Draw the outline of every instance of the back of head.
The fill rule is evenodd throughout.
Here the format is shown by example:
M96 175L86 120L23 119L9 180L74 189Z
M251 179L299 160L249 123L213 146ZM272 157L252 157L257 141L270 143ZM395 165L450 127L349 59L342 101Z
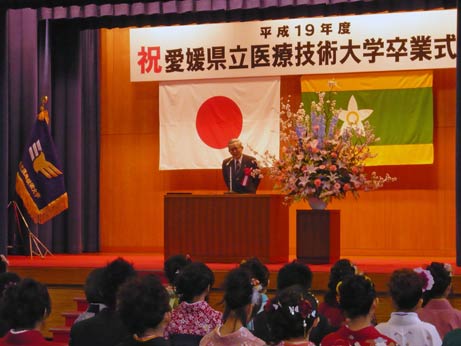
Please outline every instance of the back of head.
M347 317L353 319L362 316L367 316L376 297L376 294L373 282L367 277L363 275L356 275L358 274L348 277L343 281L338 284L339 306Z
M121 286L118 295L118 310L123 321L129 331L140 336L149 328L155 328L163 321L165 313L170 311L169 300L169 295L159 279L159 278L153 275L147 275L143 277L135 277L129 280Z
M191 303L195 297L202 295L206 291L213 286L214 282L214 274L208 266L201 262L192 262L183 268L177 278L176 283L176 291L179 295L181 301L185 301Z
M328 285L328 290L325 296L325 301L327 304L334 305L336 304L336 288L338 283L343 280L347 277L356 274L356 267L347 259L340 259L331 267Z
M391 296L398 310L403 311L411 311L416 307L422 296L423 290L423 282L420 276L415 271L408 269L401 269L393 272L389 282L389 288Z
M180 272L184 267L192 262L190 256L186 255L179 254L175 255L169 257L164 263L164 271L168 281L170 285L175 286L176 279Z
M443 263L437 262L432 262L426 269L430 272L434 282L433 286L425 291L423 295L423 306L427 304L431 299L436 298L442 298L450 285L452 281L452 275L451 270L448 265Z
M84 290L87 302L92 303L103 303L102 288L104 268L96 268L91 271L88 275L85 283Z
M290 286L278 292L275 298L266 303L265 308L273 336L277 342L288 339L302 337L306 338L309 331L313 326L317 316L318 303L316 298L310 293L306 292L304 288L300 286Z
M120 257L115 260L111 262L103 269L102 278L102 291L103 303L111 308L115 308L116 298L116 294L119 287L125 282L136 275L133 265L129 263L125 260Z
M260 285L263 287L267 287L269 279L269 271L266 265L264 265L257 257L253 257L248 259L241 262L240 267L246 269L251 273L252 277L258 280Z
M19 275L13 272L5 272L0 274L0 295L4 295L3 294L6 288L19 282L21 280L20 279Z
M253 292L251 282L251 275L245 268L236 268L229 272L224 282L224 294L223 299L225 303L225 310L223 314L223 320L226 321L232 311L233 311L244 326L247 322L247 314L246 307L251 304L252 294Z
M7 321L13 329L33 329L50 314L51 308L50 297L46 286L32 279L26 278L17 283L7 287L0 301L0 313L3 319Z
M277 289L280 290L290 286L297 285L302 287L307 290L311 289L313 273L308 266L296 261L294 261L285 265L279 270L277 278Z

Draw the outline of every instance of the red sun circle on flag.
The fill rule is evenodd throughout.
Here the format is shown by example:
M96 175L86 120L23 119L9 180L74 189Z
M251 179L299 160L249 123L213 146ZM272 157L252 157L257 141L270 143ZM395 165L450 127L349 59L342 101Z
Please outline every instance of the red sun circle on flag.
M205 144L213 148L218 149L226 148L230 139L239 137L242 131L243 119L242 112L236 103L230 98L223 96L214 96L204 101L197 111L196 122L196 127L198 135Z

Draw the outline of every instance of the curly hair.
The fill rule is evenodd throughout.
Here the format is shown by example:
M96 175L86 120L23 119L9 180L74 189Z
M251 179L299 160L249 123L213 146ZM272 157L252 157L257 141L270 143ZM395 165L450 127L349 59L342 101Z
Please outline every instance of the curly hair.
M246 268L251 274L253 278L257 279L260 283L262 287L267 287L270 273L266 265L265 265L256 257L252 257L248 259L241 262L240 267L242 268Z
M410 269L400 269L394 271L391 276L388 286L392 299L399 310L410 310L416 307L423 294L422 290L424 283L420 276L414 271Z
M117 309L123 322L131 333L141 336L147 329L157 327L163 321L165 313L170 312L169 297L168 293L158 277L151 274L141 277L136 277L129 280L121 286L117 296L118 300Z
M0 314L2 318L8 322L11 328L16 329L31 329L35 327L37 323L48 317L51 312L51 303L49 294L46 286L39 282L29 278L25 278L16 284L7 287L0 301Z
M287 287L295 285L300 285L306 289L310 289L312 284L312 279L313 275L312 272L308 266L295 260L294 261L283 266L279 271L277 277L277 289L280 290Z
M175 286L176 279L180 272L182 268L191 263L192 261L189 255L178 254L169 257L164 263L164 272L167 279L171 286Z
M443 296L447 289L450 285L452 281L451 273L446 269L444 263L438 262L433 262L425 269L429 270L434 280L434 284L432 288L428 290L423 293L423 306L425 306L431 299L435 298L439 298Z
M317 318L318 304L317 300L314 295L304 290L302 286L294 285L286 288L278 292L275 298L267 302L265 306L265 310L267 314L268 322L274 338L276 342L302 336L306 337L306 333L313 327L315 319Z
M251 283L251 275L245 268L237 268L230 271L226 277L224 283L224 291L223 300L225 304L225 307L223 315L223 321L226 321L232 311L236 314L237 318L241 321L243 325L247 325L247 317L246 308L251 302L253 290Z
M337 284L341 281L343 281L346 277L354 275L356 272L356 267L351 263L349 259L340 259L331 267L328 285L328 290L324 296L324 300L328 305L333 306L337 306L337 294L336 290Z
M214 283L214 274L208 266L201 262L192 262L183 268L177 278L176 283L176 291L179 295L181 301L185 301L191 303L194 297L201 295L208 287L211 288Z
M341 282L338 288L339 292L339 306L347 317L352 319L360 316L364 316L368 314L373 303L376 297L376 291L373 283L369 278L362 275L356 275L347 277L343 282Z

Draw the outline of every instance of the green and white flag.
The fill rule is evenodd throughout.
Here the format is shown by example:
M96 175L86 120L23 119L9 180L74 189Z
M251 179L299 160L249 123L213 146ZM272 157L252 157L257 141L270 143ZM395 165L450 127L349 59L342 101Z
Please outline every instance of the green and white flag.
M368 121L374 129L375 135L381 139L370 148L377 156L366 161L366 166L391 165L426 164L433 164L433 116L432 71L396 71L386 73L380 72L376 73L342 74L338 76L326 75L303 76L301 80L302 100L307 111L310 111L309 106L313 100L318 100L317 92L330 90L329 81L335 80L336 84L332 89L338 108L342 110L340 117L341 127L351 124L360 127L363 121Z

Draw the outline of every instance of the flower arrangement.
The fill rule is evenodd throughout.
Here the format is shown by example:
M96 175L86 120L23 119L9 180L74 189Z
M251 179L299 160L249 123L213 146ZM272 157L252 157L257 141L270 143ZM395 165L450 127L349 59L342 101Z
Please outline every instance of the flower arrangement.
M302 103L295 112L291 110L290 102L282 102L281 109L281 148L280 159L267 152L263 155L263 164L269 167L269 174L275 181L275 187L280 189L286 196L285 201L290 204L296 201L307 200L314 197L328 204L334 198L343 199L349 191L356 199L360 190L369 191L381 188L385 183L397 180L388 174L384 177L379 176L374 172L367 176L364 170L365 162L368 158L375 157L368 146L379 140L374 134L373 130L368 122L360 123L360 126L345 126L340 119L341 110L336 108L336 102L332 97L332 91L318 93L318 102L312 102L310 112L306 112Z

